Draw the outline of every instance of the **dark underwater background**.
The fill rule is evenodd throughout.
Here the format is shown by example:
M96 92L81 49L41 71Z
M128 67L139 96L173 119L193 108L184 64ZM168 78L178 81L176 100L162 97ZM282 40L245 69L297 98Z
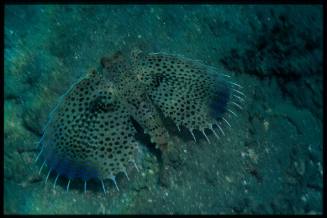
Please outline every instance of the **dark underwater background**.
M6 5L4 21L4 98L4 214L321 214L323 189L322 130L323 103L322 98L323 87L322 50L322 5L297 5ZM112 184L108 185L109 194L105 195L101 192L101 187L95 183L93 189L84 194L82 188L72 183L70 191L66 193L64 181L53 189L53 178L44 184L46 172L38 175L39 166L34 163L33 159L37 153L36 144L42 135L42 130L52 109L71 84L90 70L98 67L102 56L116 52L125 47L140 47L150 51L177 54L190 58L200 60L209 65L222 67L231 72L234 79L241 85L246 96L245 107L232 122L232 128L226 132L225 137L210 144L203 140L197 143L190 141L181 141L175 154L168 163L170 170L166 178L159 178L160 161L157 154L144 144L143 157L140 173L132 169L129 182L123 175L118 177L119 193Z

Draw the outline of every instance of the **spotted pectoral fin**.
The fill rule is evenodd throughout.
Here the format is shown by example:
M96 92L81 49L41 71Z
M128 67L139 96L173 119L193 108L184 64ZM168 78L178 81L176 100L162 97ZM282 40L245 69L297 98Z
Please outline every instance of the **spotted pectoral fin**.
M237 116L236 111L242 109L243 93L241 90L241 86L232 81L229 75L224 74L215 68L206 65L198 61L188 59L178 56L163 54L150 54L143 59L139 65L138 71L141 76L149 86L148 93L154 104L158 106L165 116L171 118L179 129L183 126L190 130L190 132L194 138L193 130L199 130L205 137L209 141L205 131L209 129L218 137L219 133L224 135L222 125L230 125L227 119L228 114L233 116Z
M124 171L128 164L134 160L137 143L134 138L135 130L130 119L129 113L123 102L116 98L113 92L113 88L105 82L100 74L95 73L85 77L74 85L62 98L58 105L52 113L44 134L40 142L42 146L38 159L42 163L47 165L50 170L58 175L73 179L77 178L85 180L96 178L104 179L107 178L112 178L118 173Z

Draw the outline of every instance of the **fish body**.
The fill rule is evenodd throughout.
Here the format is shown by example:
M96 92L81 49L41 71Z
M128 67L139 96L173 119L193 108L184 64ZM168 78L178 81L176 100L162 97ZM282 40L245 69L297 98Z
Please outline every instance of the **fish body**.
M206 140L210 143L207 133L211 131L219 139L219 133L224 134L222 127L224 122L230 125L227 119L226 114L236 114L234 109L240 109L245 96L240 90L241 86L230 80L230 76L202 63L176 55L161 53L154 53L132 52L126 54L119 52L109 57L102 58L100 71L93 70L73 85L61 99L56 109L52 112L43 136L40 142L41 150L37 158L42 165L46 164L50 171L58 176L63 176L69 179L68 187L71 180L80 179L86 182L91 179L99 179L104 189L103 180L112 179L117 186L115 178L118 173L127 173L130 164L136 162L139 143L135 139L136 130L132 122L132 118L143 128L145 132L163 153L170 146L177 146L172 143L168 128L163 120L170 118L179 130L182 126L188 129L195 141L194 130L202 133Z

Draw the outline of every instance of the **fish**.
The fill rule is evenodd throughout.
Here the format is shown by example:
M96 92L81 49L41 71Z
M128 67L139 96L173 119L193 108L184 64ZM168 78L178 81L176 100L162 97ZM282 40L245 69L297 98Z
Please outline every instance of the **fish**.
M212 134L218 139L225 135L224 126L232 127L228 119L232 116L237 117L237 111L242 110L246 95L242 91L242 86L232 80L231 76L216 67L209 66L200 61L190 59L180 55L163 53L147 53L136 49L128 52L119 51L112 55L101 58L99 67L89 72L73 84L69 90L61 97L57 105L51 112L38 145L40 149L35 161L41 164L40 173L46 165L48 172L46 178L46 183L50 175L55 175L54 188L59 177L67 178L66 190L69 191L71 181L78 179L84 181L84 191L87 192L87 183L91 180L99 180L104 193L108 193L105 182L111 180L119 192L119 190L115 177L122 172L129 179L128 172L133 165L138 171L137 156L140 145L135 136L137 131L133 122L137 123L150 138L151 142L163 153L172 146L179 146L172 142L171 134L164 120L170 118L180 132L181 127L186 128L196 143L199 139L193 132L199 131L207 142L211 143L208 134Z

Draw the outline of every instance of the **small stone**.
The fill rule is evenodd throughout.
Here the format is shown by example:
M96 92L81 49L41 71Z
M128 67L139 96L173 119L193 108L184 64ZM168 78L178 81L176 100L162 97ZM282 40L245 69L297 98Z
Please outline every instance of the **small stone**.
M293 177L286 177L286 181L288 184L292 184L293 185L298 183L298 181Z
M317 215L319 213L313 210L310 211L306 214L311 215Z
M323 175L323 170L322 166L320 162L318 162L317 165L320 175Z
M304 161L298 161L300 162L295 161L294 163L294 167L295 167L297 173L302 176L303 174L304 176L305 170L305 165Z
M258 161L258 156L253 149L249 149L248 152L248 154L251 159L254 163L257 163Z
M308 147L308 151L311 152L312 151L312 147L311 143Z
M307 202L307 198L306 195L303 195L301 198L301 199L303 202Z
M230 177L226 176L225 175L225 180L226 178L227 182L231 183L232 181L232 179Z
M268 131L269 127L269 122L268 121L264 121L263 125L264 123L264 127L265 131Z

